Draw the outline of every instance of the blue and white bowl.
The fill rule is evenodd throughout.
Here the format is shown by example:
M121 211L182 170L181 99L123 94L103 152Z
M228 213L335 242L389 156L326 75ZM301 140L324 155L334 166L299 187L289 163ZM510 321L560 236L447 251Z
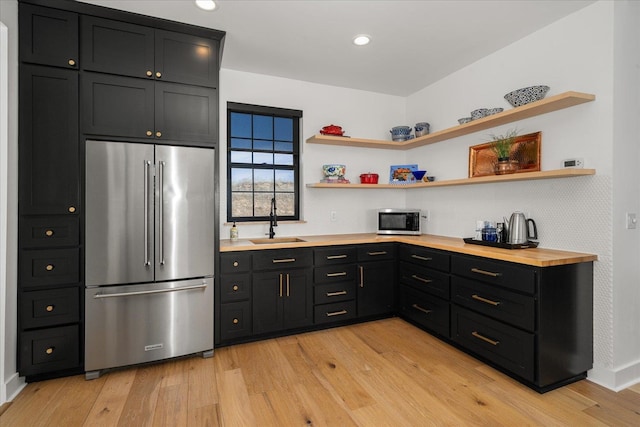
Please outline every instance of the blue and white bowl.
M403 137L407 138L410 134L412 129L410 126L396 126L391 129L390 132L393 138L394 137Z
M342 164L326 164L322 166L324 176L327 178L333 178L338 179L336 178L344 177L346 168L346 166Z
M548 91L549 91L550 87L545 85L539 85L518 89L506 94L504 97L513 107L518 107L533 102L543 99Z

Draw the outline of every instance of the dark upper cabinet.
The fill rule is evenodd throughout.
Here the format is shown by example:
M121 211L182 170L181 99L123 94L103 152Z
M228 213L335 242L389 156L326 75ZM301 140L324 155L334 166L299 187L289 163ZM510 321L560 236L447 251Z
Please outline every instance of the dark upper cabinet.
M78 53L78 14L61 10L20 3L19 8L19 20L20 32L19 45L20 61L60 67L77 69L79 60Z
M211 87L218 87L218 59L219 41L196 36L151 28L102 18L83 16L81 22L83 69L113 74Z
M19 211L20 215L43 214L79 214L80 183L79 172L78 132L78 73L72 70L30 65L22 65L20 70L19 141Z

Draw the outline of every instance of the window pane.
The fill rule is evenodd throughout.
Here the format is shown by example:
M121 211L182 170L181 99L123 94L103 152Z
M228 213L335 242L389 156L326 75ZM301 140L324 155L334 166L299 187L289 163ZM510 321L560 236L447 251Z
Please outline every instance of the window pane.
M254 140L253 142L254 146L254 150L258 150L273 151L273 141L271 140L266 141L264 140Z
M236 113L231 112L231 126L230 135L233 137L251 138L251 114Z
M295 202L294 193L276 193L277 213L278 216L293 216L295 213Z
M254 215L253 208L253 193L232 193L231 201L232 207L232 215L235 217L251 217Z
M289 118L274 117L274 139L281 141L293 141L293 120Z
M253 137L259 139L273 139L273 118L269 116L253 115L253 124L254 128Z
M266 170L262 169L256 169L254 172L254 182L255 180L254 189L256 191L266 191L273 192L274 188L274 171L271 169Z
M252 173L252 169L233 168L231 171L231 191L253 191Z
M276 141L275 144L275 149L276 151L280 151L293 152L293 143L285 142L280 142Z
M252 163L252 153L250 152L244 152L232 151L230 154L232 163Z
M275 170L275 187L276 191L292 192L295 191L294 178L294 171L284 170Z
M274 157L274 164L281 165L293 165L293 155L289 154L275 154Z
M254 155L254 159L253 163L256 164L266 164L270 165L273 164L273 154L269 153L263 153L255 152Z
M251 139L232 138L230 147L232 148L241 149L251 149Z
M255 216L259 216L268 217L270 213L271 204L271 200L273 197L273 193L255 193L255 206L254 208L255 212ZM280 210L280 206L277 206L277 215L281 214Z

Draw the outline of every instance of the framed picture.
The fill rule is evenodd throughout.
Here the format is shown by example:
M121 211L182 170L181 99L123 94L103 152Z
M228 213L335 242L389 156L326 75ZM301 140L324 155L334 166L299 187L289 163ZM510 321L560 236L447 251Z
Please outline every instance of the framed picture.
M517 162L518 166L515 173L540 171L541 131L516 137L511 146L510 155L510 159ZM495 167L497 163L497 157L491 148L492 142L486 143L469 147L469 178L482 176L495 175Z
M416 182L411 172L419 169L417 164L410 164L408 165L394 165L390 166L390 171L389 184L406 184Z

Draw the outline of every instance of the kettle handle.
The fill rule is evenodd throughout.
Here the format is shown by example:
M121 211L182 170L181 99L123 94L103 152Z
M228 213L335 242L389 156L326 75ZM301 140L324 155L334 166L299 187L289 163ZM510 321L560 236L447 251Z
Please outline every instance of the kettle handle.
M537 240L538 238L538 236L536 224L534 220L530 218L526 220L529 225L530 222L533 226L533 230L534 232L533 236L529 235L530 238L533 239Z

